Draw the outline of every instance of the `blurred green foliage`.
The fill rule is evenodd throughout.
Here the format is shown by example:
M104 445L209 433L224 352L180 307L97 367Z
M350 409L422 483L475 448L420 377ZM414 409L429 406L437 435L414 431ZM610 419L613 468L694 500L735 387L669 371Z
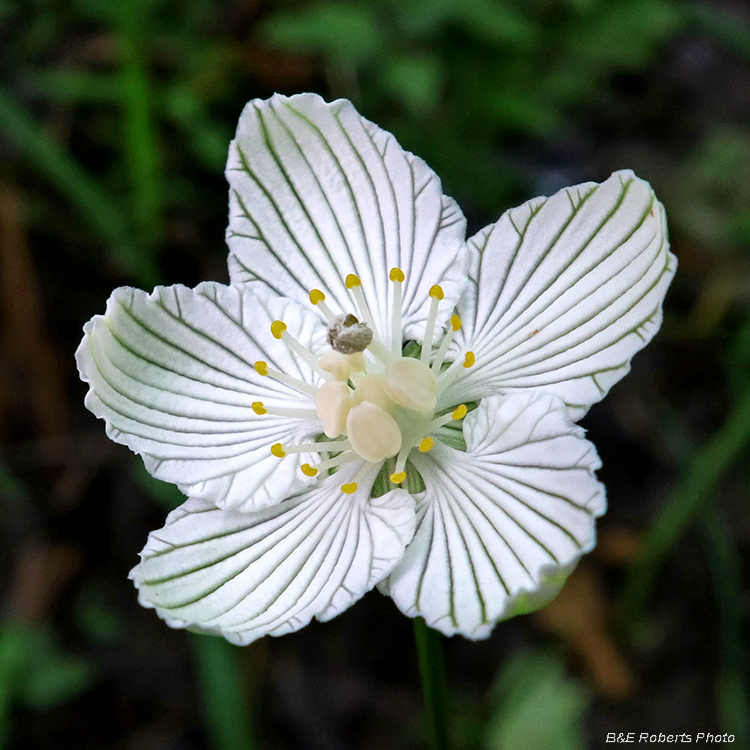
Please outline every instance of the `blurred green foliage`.
M609 107L627 122L628 103L619 103L610 83L621 75L662 76L658 57L683 33L705 38L742 60L750 60L750 29L707 3L666 0L351 0L326 1L268 0L264 4L165 0L0 1L1 40L0 131L5 142L0 177L28 193L30 227L55 238L55 247L78 284L125 279L148 288L162 279L168 256L186 257L186 248L223 260L221 231L227 201L221 173L239 109L249 97L312 88L330 97L345 96L429 163L475 219L492 220L507 204L527 197L539 171L519 154L518 145L533 143L538 153L575 133ZM750 410L750 316L748 309L750 226L750 129L728 117L711 121L710 113L679 148L660 155L656 146L643 155L668 206L672 235L684 256L673 294L679 301L661 336L686 348L685 361L715 356L716 381L704 385L699 415L675 413L667 393L653 408L682 477L645 538L644 552L630 573L622 598L638 621L660 572L681 537L694 523L700 527L719 616L719 657L715 704L724 729L747 739L747 636L739 550L748 516L727 526L714 501L731 468L747 496ZM572 750L583 746L583 717L590 705L590 695L565 673L561 657L548 651L525 651L508 663L490 697L492 713L484 732L472 733L471 747ZM73 699L92 684L92 664L61 649L52 631L5 623L0 628L0 727L8 732L13 705L38 709ZM251 735L242 702L242 675L232 649L225 643L198 635L193 643L208 724L216 747L250 747ZM84 586L74 604L77 625L87 643L117 643L128 622L93 585ZM135 482L165 510L183 499L177 489L150 478L138 461ZM33 502L35 494L10 464L0 464L0 498ZM81 311L54 311L77 330ZM707 347L691 352L696 339Z
M583 718L590 702L588 691L575 680L567 676L563 660L560 655L548 650L537 649L518 653L503 669L492 692L492 697L495 708L486 728L485 750L581 750L586 747Z
M421 0L404 4L393 0L341 1L302 4L277 2L278 10L261 26L261 37L272 46L325 58L332 92L363 104L366 110L387 113L378 123L396 131L407 146L419 143L418 153L442 176L450 191L471 197L482 212L491 213L506 203L518 187L504 159L489 149L516 135L550 137L571 123L570 116L589 103L601 85L615 72L640 70L649 63L655 51L681 27L679 8L670 0L545 0L496 2L492 0Z
M94 674L92 666L84 659L67 654L59 646L55 635L48 629L32 627L6 620L0 623L0 747L4 747L10 736L11 722L11 711L15 705L21 705L30 709L41 710L67 701L77 696L91 685Z

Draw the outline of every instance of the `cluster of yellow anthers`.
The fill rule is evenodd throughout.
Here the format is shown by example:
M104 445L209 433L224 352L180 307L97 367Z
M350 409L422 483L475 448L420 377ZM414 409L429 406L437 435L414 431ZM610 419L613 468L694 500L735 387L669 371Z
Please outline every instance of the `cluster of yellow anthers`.
M320 311L328 324L328 341L332 348L318 357L291 335L282 321L274 321L271 326L272 336L282 341L325 380L318 388L272 368L264 361L255 362L255 369L260 375L274 378L315 398L315 410L268 407L261 402L253 402L255 413L321 420L327 441L290 446L277 443L270 448L274 456L282 458L289 453L335 454L313 466L305 462L300 470L308 476L357 460L365 462L352 481L341 486L341 491L347 494L355 493L358 483L380 466L385 459L396 457L395 469L389 476L391 483L400 484L407 478L405 468L411 450L427 453L434 445L432 434L446 423L464 418L468 409L462 404L446 414L435 417L438 396L458 375L461 367L470 368L475 362L474 353L467 350L462 361L456 361L443 368L448 349L461 324L459 316L454 314L436 350L433 346L439 301L444 297L442 288L436 284L428 291L431 301L420 358L404 357L402 349L402 284L405 278L402 269L392 268L389 279L394 284L391 347L386 347L376 334L372 316L362 292L360 277L349 273L345 282L360 313L361 321L353 315L335 315L325 302L325 294L316 288L310 292L309 299Z

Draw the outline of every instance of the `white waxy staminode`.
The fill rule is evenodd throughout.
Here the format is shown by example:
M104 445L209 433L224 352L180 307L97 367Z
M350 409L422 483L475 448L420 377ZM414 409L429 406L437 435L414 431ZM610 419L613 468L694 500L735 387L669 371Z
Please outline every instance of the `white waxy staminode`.
M398 404L412 410L423 413L435 412L436 404L437 378L426 364L415 359L404 357L386 367L384 388L389 397Z
M375 404L387 411L393 407L393 401L385 390L385 384L382 376L375 374L366 374L358 381L355 393L355 399L359 402L367 401Z
M350 388L343 382L325 382L318 391L316 398L316 411L323 424L325 435L330 438L339 437L346 429L348 412L356 405L356 401L352 398Z
M351 374L352 369L349 363L349 356L336 351L331 350L324 353L319 360L319 364L322 369L330 373L339 381L346 381Z
M368 401L363 402L349 410L346 422L347 435L354 451L365 460L374 463L380 462L397 454L401 448L402 438L398 425L391 415L378 405Z
M363 355L360 351L349 355L344 354L331 350L324 353L319 359L319 367L333 375L337 380L342 381L348 380L352 373L363 372L367 366Z

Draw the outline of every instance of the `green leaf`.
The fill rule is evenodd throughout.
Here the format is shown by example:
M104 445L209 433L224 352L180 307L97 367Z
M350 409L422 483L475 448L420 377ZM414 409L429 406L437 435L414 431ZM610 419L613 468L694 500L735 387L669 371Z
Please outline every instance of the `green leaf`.
M438 103L443 78L441 65L437 56L430 54L423 54L413 55L395 55L392 59L386 60L383 72L385 87L409 110L416 115L421 115L435 108Z
M570 40L570 47L574 54L585 60L612 65L633 68L643 66L658 45L667 39L682 23L681 14L671 3L664 0L629 0L625 2L612 2L600 11L590 15L587 23L583 24Z
M0 687L0 713L0 717L15 700L33 709L43 709L69 700L88 688L93 678L93 669L86 660L67 654L60 648L51 632L45 629L36 629L16 623L6 622L0 628Z
M538 650L523 652L514 657L502 672L493 692L496 709L488 724L484 746L486 750L580 750L585 747L583 719L590 702L589 694L578 682L566 676L564 666L560 658L551 651Z
M147 471L142 461L138 460L133 464L133 477L138 484L160 505L167 510L171 510L177 507L184 502L186 498L175 485L159 480L151 476Z
M382 37L373 15L361 6L342 2L332 2L313 6L300 11L273 16L264 24L262 32L266 40L274 45L298 52L326 55L336 63L355 64L371 59L379 50Z

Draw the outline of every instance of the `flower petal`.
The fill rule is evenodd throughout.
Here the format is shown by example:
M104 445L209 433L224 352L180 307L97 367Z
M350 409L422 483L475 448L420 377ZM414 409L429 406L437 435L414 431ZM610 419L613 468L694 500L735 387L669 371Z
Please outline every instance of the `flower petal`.
M309 384L316 382L312 370L270 333L270 322L283 318L290 332L308 346L326 334L316 315L293 302L243 288L206 283L192 290L182 286L159 287L150 295L132 288L118 288L109 299L106 315L93 318L84 328L85 336L76 354L81 378L91 385L85 405L107 423L107 435L143 456L147 469L157 478L180 485L183 492L229 507L255 509L278 501L310 482L298 471L301 463L315 460L308 454L289 455L281 461L269 452L273 443L303 443L322 431L318 420L256 414L251 404L259 400L263 405L314 410L314 397L257 373L253 365L258 359Z
M464 217L454 201L442 195L440 180L422 160L402 149L393 136L361 117L346 99L328 104L315 94L302 94L289 98L277 95L268 100L252 100L243 111L230 152L226 175L230 185L230 212L227 240L230 250L230 274L233 282L255 281L276 292L304 302L314 287L326 293L336 313L356 312L344 279L350 273L358 275L377 330L384 343L390 342L393 286L388 280L391 267L400 267L406 275L403 291L403 317L408 336L423 330L429 307L428 291L434 283L444 286L443 311L452 310L465 283Z
M533 392L485 399L464 421L465 453L438 442L429 454L416 454L412 460L425 481L426 489L417 499L417 530L400 563L381 588L391 595L400 609L409 617L422 616L430 626L448 635L459 633L473 639L488 637L495 622L540 607L553 597L582 554L594 547L596 518L606 510L604 488L593 475L600 464L593 445L583 438L583 430L570 421L564 403L551 394Z
M564 399L576 420L629 370L630 359L654 336L661 323L663 298L676 268L676 258L669 252L664 211L648 184L628 171L617 172L602 184L588 183L562 190L550 198L537 198L505 213L500 220L469 239L472 287L458 305L465 326L457 338L458 346L474 351L477 363L446 390L440 404L450 404L517 389L531 388L552 391Z
M414 500L401 488L373 500L369 496L371 482L350 496L341 493L338 485L351 480L358 468L348 466L298 496L256 513L239 513L219 509L192 498L170 515L164 528L150 535L140 563L131 571L142 605L152 608L173 627L194 627L222 635L235 644L244 645L266 634L279 635L299 629L313 618L328 620L347 608L386 576L397 563L414 531Z

